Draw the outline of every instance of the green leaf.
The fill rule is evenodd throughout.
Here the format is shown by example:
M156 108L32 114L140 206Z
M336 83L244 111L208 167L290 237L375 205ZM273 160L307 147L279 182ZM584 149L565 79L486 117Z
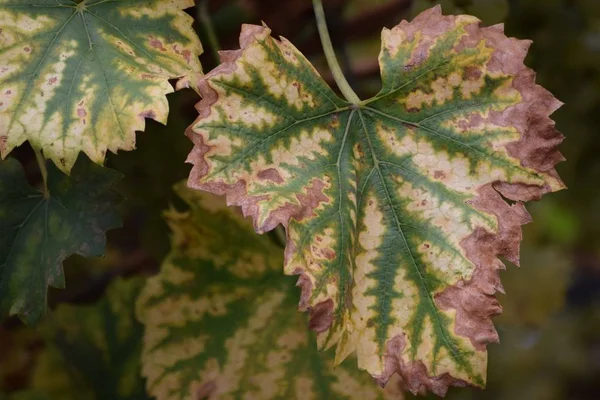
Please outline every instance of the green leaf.
M553 166L563 159L556 147L563 139L548 116L562 104L534 82L535 74L522 63L531 42L507 38L500 25L482 29L475 16L442 16L439 6L382 33L381 65L382 89L375 97L353 105L337 97L300 52L285 39L274 40L266 27L245 25L242 31L239 51L224 53L223 64L199 81L203 99L198 106L200 116L187 133L196 146L188 158L194 165L188 185L227 197L230 204L241 205L260 234L283 223L288 236L284 272L300 276L301 309L311 311L311 326L318 332L320 348L336 346L336 363L356 351L359 365L383 384L397 371L413 393L423 388L444 395L449 385L485 385L487 357L486 344L499 339L490 318L502 311L493 293L502 288L497 270L504 268L499 255L517 264L522 225L531 220L522 203L564 187Z
M35 390L29 390L25 391L20 391L16 393L6 396L0 394L0 400L52 400L50 397L42 392Z
M15 147L27 140L66 173L70 171L81 150L95 162L101 164L107 150L114 152L120 149L131 150L135 148L135 130L144 130L146 117L165 123L169 106L164 95L174 91L168 80L178 78L177 88L187 87L196 80L191 78L202 72L198 57L202 52L201 45L191 26L193 19L182 10L194 5L193 0L85 0L77 3L70 0L0 0L0 18L2 29L0 36L0 152L3 159Z
M158 275L149 279L137 302L138 316L146 327L142 360L144 376L148 379L148 392L158 399L231 399L235 398L276 399L364 399L399 398L399 385L391 385L384 392L367 375L359 373L354 362L345 363L334 370L332 357L317 351L313 336L309 334L304 315L293 310L297 297L293 281L279 272L283 252L266 237L258 237L253 233L251 221L243 218L237 210L226 207L222 199L179 186L175 189L190 206L190 211L183 213L173 211L167 212L167 221L173 230L172 249Z
M150 399L146 394L140 368L143 327L135 318L134 304L142 286L144 279L117 279L108 287L106 295L95 304L88 306L61 305L52 313L52 317L43 327L43 335L48 345L47 351L53 353L56 360L63 363L62 368L68 373L70 384L64 387L65 392L77 393L74 389L90 394L88 398L98 399L131 400ZM64 394L53 393L49 390L55 382L53 368L61 369L60 363L46 366L47 380L43 376L43 371L37 371L37 376L34 383L36 388L50 394L52 398L64 398ZM72 398L82 398L76 395Z
M94 164L83 156L77 161L70 177L60 172L52 163L48 162L48 197L29 185L21 166L14 158L0 162L0 230L2 237L0 244L0 316L17 314L27 325L36 324L46 311L47 286L64 288L65 283L61 264L69 255L101 256L105 247L105 231L121 226L121 218L112 207L121 197L110 188L121 177L119 173Z
M88 399L109 400L141 400L148 399L140 372L140 361L143 327L134 317L134 304L145 279L126 279L116 278L108 287L104 296L92 305L76 305L60 304L36 330L17 325L10 330L0 331L0 338L8 340L9 349L8 358L0 363L0 372L11 368L14 375L16 367L26 369L15 386L21 389L15 392L13 387L4 393L10 393L9 399L50 399L73 400ZM0 399L3 390L0 386Z

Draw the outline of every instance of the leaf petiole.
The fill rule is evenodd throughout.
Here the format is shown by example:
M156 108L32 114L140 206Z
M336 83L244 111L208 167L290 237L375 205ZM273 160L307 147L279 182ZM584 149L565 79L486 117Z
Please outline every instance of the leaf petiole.
M43 156L40 149L34 148L35 153L37 162L42 176L44 186L43 195L44 193L44 198L48 198L49 194L47 182L47 178L48 174L46 164L45 158Z
M220 59L219 52L221 49L219 41L215 30L214 25L210 16L208 8L208 0L203 0L199 2L198 12L198 16L201 21L215 60L216 64L220 64Z
M327 61L336 83L346 100L354 104L358 104L360 100L349 84L345 77L336 57L327 26L325 14L321 0L313 0L313 6L320 38Z

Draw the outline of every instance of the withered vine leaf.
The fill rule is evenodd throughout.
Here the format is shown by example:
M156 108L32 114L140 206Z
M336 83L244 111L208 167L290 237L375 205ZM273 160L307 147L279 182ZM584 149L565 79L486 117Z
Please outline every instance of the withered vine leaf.
M268 239L254 234L251 221L243 218L239 210L226 207L224 200L213 195L191 190L180 184L175 190L190 205L190 210L183 213L171 210L167 214L167 220L173 232L172 251L164 262L158 275L149 279L137 302L137 313L145 328L142 362L149 393L159 400L174 399L323 399L402 399L399 384L389 385L384 392L367 374L361 374L353 360L333 369L334 358L317 350L313 336L307 327L305 315L294 311L297 296L293 280L280 273L283 251Z
M273 40L267 27L244 25L240 39L241 49L222 53L223 64L201 79L199 85L203 99L197 107L200 115L187 133L196 146L188 158L194 165L188 185L227 197L230 204L241 205L246 215L251 215L257 232L265 232L283 223L288 239L284 264L285 273L298 275L302 291L300 307L311 312L310 324L324 349L336 345L336 362L356 351L359 365L383 384L397 371L413 392L425 389L444 395L449 385L485 385L487 357L485 344L499 340L490 318L502 310L493 294L502 289L497 270L504 267L499 255L517 264L522 224L531 221L523 203L564 187L553 166L563 158L556 148L562 139L549 115L562 104L535 82L535 73L522 64L530 42L505 37L502 25L483 28L474 16L443 16L438 6L382 32L381 67L382 89L375 97L352 105L335 95L301 53L285 39Z
M191 26L193 19L182 10L194 5L194 0L85 0L78 2L67 0L0 0L0 153L3 159L15 147L28 140L65 172L70 171L81 150L97 163L102 163L107 149L114 152L120 149L131 150L135 147L135 131L144 129L146 117L165 123L169 105L164 95L173 91L168 79L179 78L177 88L189 86L191 77L202 71L198 58L202 51L201 45Z
M11 159L0 161L0 292L0 318L7 314L16 314L28 325L35 325L46 312L47 286L63 288L65 284L61 263L71 255L98 256L103 254L106 242L105 231L121 226L121 218L113 207L121 198L111 187L122 177L119 173L92 163L82 155L75 164L71 176L67 176L58 170L51 162L47 162L48 174L48 196L30 186L18 161Z

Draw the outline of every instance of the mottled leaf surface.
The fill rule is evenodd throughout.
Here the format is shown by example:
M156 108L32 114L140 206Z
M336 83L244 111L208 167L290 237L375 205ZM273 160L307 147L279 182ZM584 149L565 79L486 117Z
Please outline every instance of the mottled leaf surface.
M198 58L203 49L191 26L193 19L181 10L195 5L192 0L85 0L77 3L70 0L0 0L0 149L3 158L15 147L28 140L65 172L70 171L81 150L97 163L103 163L106 151L131 150L135 147L135 130L144 130L146 117L165 123L169 112L165 94L174 91L168 80L178 78L177 88L188 86L191 78L202 71Z
M307 328L305 315L295 310L297 295L293 280L280 273L283 252L267 238L254 235L251 221L243 218L237 209L226 208L222 198L190 190L181 185L176 190L191 207L187 213L168 211L167 220L173 231L172 249L158 275L149 279L137 302L138 317L145 325L143 357L143 374L148 380L148 392L160 400L169 399L365 399L402 398L397 384L388 386L385 392L367 375L359 372L353 360L333 369L333 356L318 351L313 336Z
M22 166L14 159L0 161L0 292L0 316L17 314L28 325L36 324L46 311L47 286L63 288L65 284L62 263L69 255L96 256L102 255L105 247L105 231L121 226L121 218L112 206L121 198L111 187L120 177L120 173L98 166L83 156L78 159L70 176L64 175L51 162L47 162L48 174L48 197L28 184Z
M442 16L439 6L382 33L381 66L382 89L375 97L353 105L339 98L325 83L301 53L285 39L273 40L267 27L243 26L240 50L222 52L223 64L199 81L203 99L197 106L200 116L187 133L196 146L188 158L194 165L188 185L228 197L229 204L241 205L246 215L251 215L257 232L266 232L281 223L286 227L288 240L284 263L285 273L298 275L302 291L300 307L311 312L310 326L318 332L320 347L336 346L337 363L356 351L359 365L384 384L397 371L412 391L426 389L444 395L449 385L485 385L487 357L485 345L498 339L490 318L502 310L493 294L502 288L497 271L504 267L498 256L517 263L522 224L531 221L523 203L564 187L553 166L563 158L555 148L563 139L548 116L562 104L535 82L535 74L522 63L531 42L507 38L501 25L483 28L474 16Z

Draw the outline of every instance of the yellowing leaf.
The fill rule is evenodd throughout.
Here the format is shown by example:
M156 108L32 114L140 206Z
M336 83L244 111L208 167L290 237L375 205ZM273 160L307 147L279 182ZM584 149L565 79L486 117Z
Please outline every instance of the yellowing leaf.
M29 140L33 147L43 150L46 157L52 159L60 169L68 173L82 150L96 163L102 163L107 149L115 153L118 149L132 150L135 146L135 131L144 129L146 117L165 123L169 105L164 95L173 91L168 79L179 78L177 88L188 86L189 78L201 72L198 56L203 49L191 26L193 19L181 10L193 6L193 0L85 0L76 3L70 0L0 0L0 148L2 159L15 147Z
M187 133L196 146L188 158L194 164L188 186L227 196L230 204L241 205L246 215L251 215L257 232L265 232L282 223L286 228L288 240L284 265L285 273L299 275L302 309L311 311L311 325L317 332L321 348L336 346L337 363L356 351L359 365L383 384L397 371L413 392L425 389L444 395L449 385L485 385L487 357L485 345L498 339L490 318L501 310L493 293L502 289L497 270L504 267L498 256L518 263L521 225L531 220L522 203L564 187L553 166L563 158L555 148L563 139L548 116L562 104L534 82L535 74L522 63L530 43L505 37L502 25L483 28L474 16L442 16L439 6L382 33L381 65L382 89L377 96L353 105L337 97L293 44L271 38L268 27L243 26L240 50L223 53L223 64L199 81L203 98L198 107L200 116Z
M251 222L243 218L237 210L227 208L222 200L212 195L196 192L179 185L176 190L190 206L191 210L185 213L169 211L167 220L173 231L172 249L158 275L149 279L137 302L138 317L146 326L142 360L144 376L148 379L148 392L159 400L170 399L323 399L402 399L398 385L389 385L385 392L367 375L359 372L354 362L347 362L334 370L332 357L317 351L313 338L306 326L304 315L293 310L297 296L293 281L279 273L283 252L266 238L253 234Z

